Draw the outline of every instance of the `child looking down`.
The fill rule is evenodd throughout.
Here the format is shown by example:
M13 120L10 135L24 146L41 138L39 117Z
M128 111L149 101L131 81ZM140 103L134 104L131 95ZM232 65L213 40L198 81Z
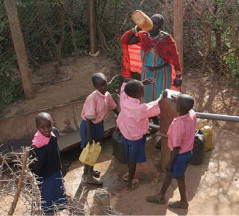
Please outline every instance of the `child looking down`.
M137 162L146 162L145 149L145 135L149 128L149 118L157 115L160 113L159 104L167 95L167 92L165 92L156 100L149 103L141 103L140 99L144 97L144 86L142 82L135 80L131 80L130 82L124 83L121 88L120 101L121 111L117 119L117 124L122 135L122 142L124 143L126 151L125 153L128 161L128 165L129 171L123 177L123 179L129 181L124 189L125 192L128 192L134 189L139 183L137 179L133 179L135 173Z
M151 202L158 204L165 204L165 194L173 178L177 179L181 200L169 203L169 207L174 208L179 208L188 209L188 202L186 196L185 172L188 165L189 160L191 159L196 127L196 115L193 109L194 104L194 100L191 96L184 94L180 94L177 99L176 109L179 114L179 116L174 119L169 127L167 134L168 136L168 146L171 151L171 155L167 165L166 166L166 175L161 189L159 193L154 196L150 196L146 197L146 201Z

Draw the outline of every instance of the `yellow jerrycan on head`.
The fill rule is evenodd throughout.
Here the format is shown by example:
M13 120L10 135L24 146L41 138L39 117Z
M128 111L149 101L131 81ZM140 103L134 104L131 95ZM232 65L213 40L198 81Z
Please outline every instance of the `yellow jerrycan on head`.
M95 141L94 140L92 144L88 143L84 149L82 151L80 155L79 159L82 163L90 166L94 166L98 158L101 151L101 147L100 142L95 143Z
M205 151L209 151L213 149L214 148L212 140L212 126L206 125L201 128L200 129L203 133L205 136Z

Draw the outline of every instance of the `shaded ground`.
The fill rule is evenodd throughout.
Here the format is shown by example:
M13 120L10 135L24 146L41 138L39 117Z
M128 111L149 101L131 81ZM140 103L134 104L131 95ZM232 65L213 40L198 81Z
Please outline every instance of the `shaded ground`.
M178 210L168 209L167 205L156 205L145 202L145 196L153 194L160 188L162 182L157 183L160 157L160 152L154 148L157 137L149 137L147 143L147 162L139 165L136 174L140 181L140 187L130 193L123 193L124 183L121 176L127 171L126 165L119 163L116 159L112 158L112 148L110 139L104 141L102 153L96 168L102 172L102 181L104 181L104 188L107 188L111 194L111 203L114 209L126 215L177 215L181 214L202 215L208 214L219 215L233 215L238 214L239 210L239 161L238 157L239 149L238 142L239 138L238 131L239 124L219 121L208 121L208 124L214 125L213 130L213 141L215 148L210 152L206 152L203 164L198 166L190 165L187 171L186 177L187 181L187 194L190 206L188 210ZM183 92L193 95L196 101L195 107L196 111L232 115L239 115L238 97L238 93L224 83L216 82L214 76L194 72L186 74L184 78ZM82 202L91 203L96 188L87 186L85 187L81 184L82 164L77 160L71 164L65 178L68 193L73 197L81 197ZM179 192L175 180L170 187L167 195L167 199L172 200L179 200ZM84 196L81 195L84 190Z
M112 150L111 139L104 139L102 153L95 168L100 171L102 175L101 179L104 183L104 187L111 193L111 204L115 210L126 215L176 215L180 214L201 215L236 215L239 211L239 157L238 159L239 150L238 143L239 135L219 128L215 126L213 132L214 136L213 141L216 147L211 152L207 152L203 164L198 166L193 165L189 165L186 175L187 189L187 194L190 206L188 210L173 210L167 208L167 204L161 206L149 203L144 200L147 195L154 194L160 187L162 182L157 183L160 153L154 146L156 142L156 136L148 137L146 150L147 154L147 162L143 163L138 166L136 176L140 181L140 186L132 192L128 193L123 192L123 188L125 184L122 179L122 175L127 171L127 166L117 161L112 155ZM64 178L67 192L70 196L80 200L88 205L92 205L92 200L96 187L84 185L81 181L81 177L83 168L81 163L78 160L79 151L77 147L75 150L75 158L71 164ZM173 181L166 196L166 200L179 200L179 193L176 181ZM69 162L69 158L65 158L63 153L62 157L63 163Z
M239 91L230 86L230 82L225 80L222 78L212 74L206 74L198 70L194 70L190 71L188 70L186 75L183 78L183 93L187 93L191 95L195 98L195 105L194 109L199 112L213 113L216 114L232 115L239 116ZM233 131L237 134L239 131L239 123L234 123L219 121L214 121L210 123L228 130Z

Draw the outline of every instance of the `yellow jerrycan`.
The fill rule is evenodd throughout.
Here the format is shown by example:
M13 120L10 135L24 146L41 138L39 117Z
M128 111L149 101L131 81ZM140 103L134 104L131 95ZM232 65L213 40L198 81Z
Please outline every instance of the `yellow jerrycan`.
M99 142L95 143L95 141L94 140L92 144L88 143L84 149L82 151L80 155L79 159L82 163L90 166L94 166L100 154L101 150L101 146Z
M212 126L207 125L203 126L200 130L204 133L205 137L205 151L209 151L213 149L214 148L212 140Z
M199 130L203 127L207 125L208 124L206 120L198 119L196 121L196 129Z

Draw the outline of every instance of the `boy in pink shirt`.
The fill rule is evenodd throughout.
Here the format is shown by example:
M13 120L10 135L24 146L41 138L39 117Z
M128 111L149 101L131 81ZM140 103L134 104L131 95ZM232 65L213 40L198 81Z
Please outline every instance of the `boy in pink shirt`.
M104 119L108 111L113 111L117 113L117 106L113 99L111 95L107 90L107 81L105 75L101 73L97 73L92 76L92 81L93 85L96 90L93 92L86 98L81 115L82 119L80 126L81 148L84 149L87 143L92 143L92 141L99 142L103 139L104 131ZM84 170L84 174L86 177L86 183L93 184L102 185L102 183L94 178L100 178L100 174L98 171L94 171L92 166L85 165Z
M149 103L141 103L140 99L144 96L144 86L141 81L132 80L127 83L123 83L121 88L120 101L121 110L117 119L117 124L122 135L121 139L124 144L126 152L126 156L128 163L129 172L124 175L123 179L129 181L124 189L125 192L128 192L134 189L139 183L137 179L133 179L135 173L137 162L146 162L145 149L145 134L149 128L149 118L157 115L160 113L159 104L162 100L167 95L166 91L158 100L153 101Z
M186 196L185 173L189 160L191 159L196 127L196 115L193 109L194 104L194 100L191 96L184 94L180 94L177 99L176 108L177 112L179 112L179 117L176 117L170 125L167 133L168 137L168 145L171 152L170 159L166 167L166 175L161 189L159 193L155 196L150 196L146 197L146 201L151 202L158 204L165 204L165 194L173 178L177 179L181 200L169 203L169 207L174 208L181 208L188 209L188 202Z

